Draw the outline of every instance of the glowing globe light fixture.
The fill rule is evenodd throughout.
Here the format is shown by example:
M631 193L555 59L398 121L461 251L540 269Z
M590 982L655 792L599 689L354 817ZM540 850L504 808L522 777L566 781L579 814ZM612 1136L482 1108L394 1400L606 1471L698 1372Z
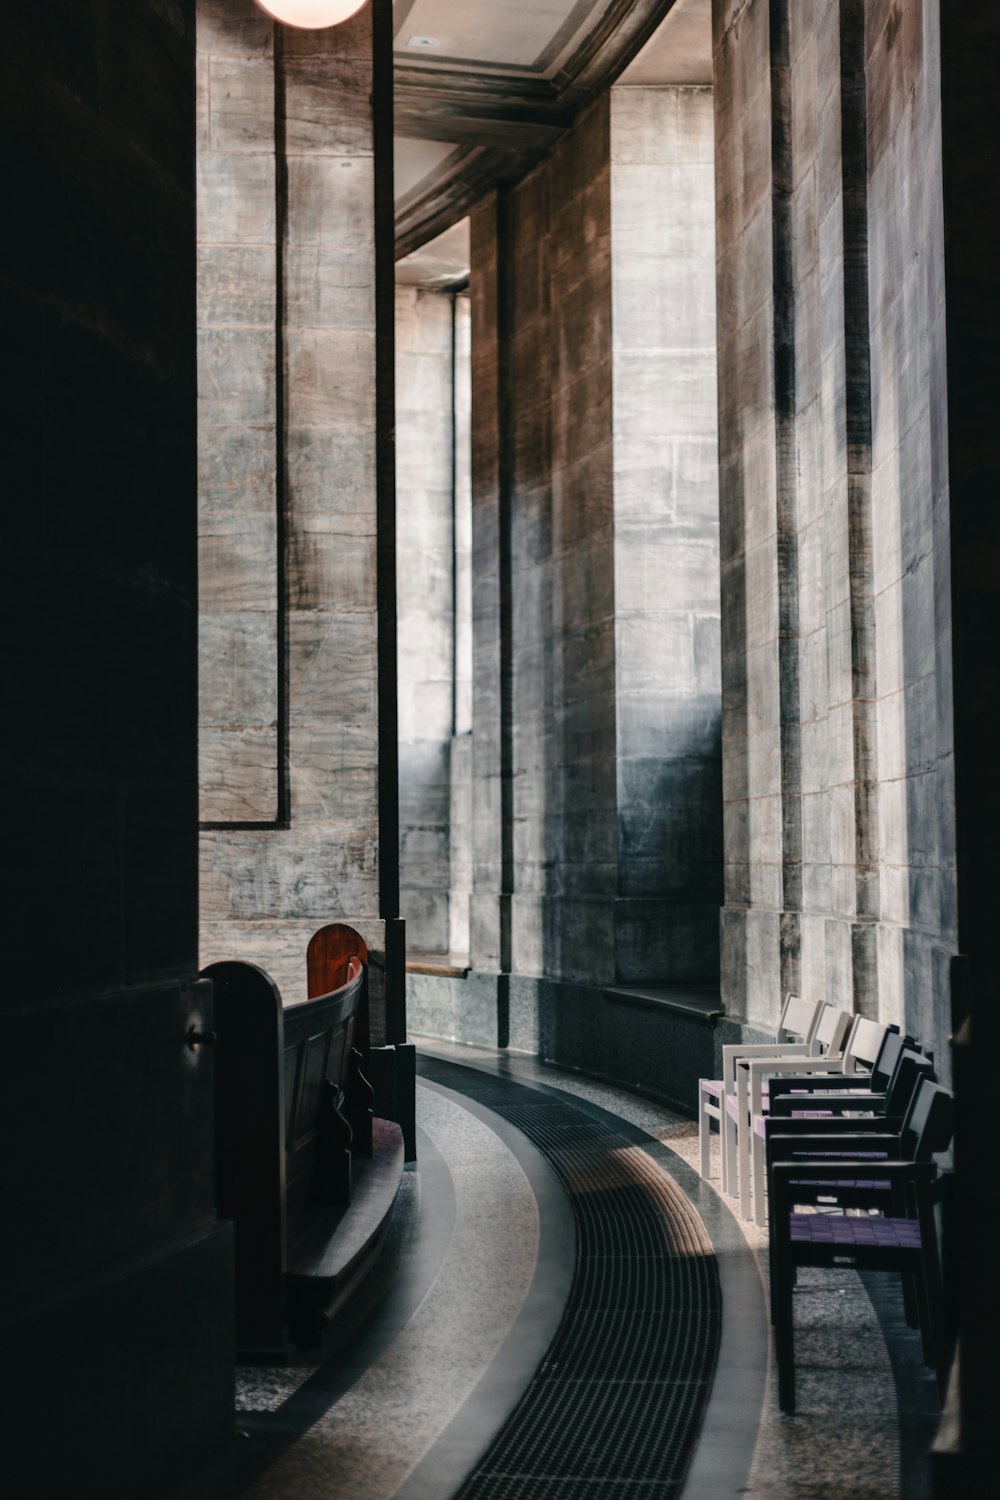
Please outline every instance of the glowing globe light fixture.
M259 7L276 20L286 25L304 29L315 29L328 28L342 23L362 8L366 0L256 0Z

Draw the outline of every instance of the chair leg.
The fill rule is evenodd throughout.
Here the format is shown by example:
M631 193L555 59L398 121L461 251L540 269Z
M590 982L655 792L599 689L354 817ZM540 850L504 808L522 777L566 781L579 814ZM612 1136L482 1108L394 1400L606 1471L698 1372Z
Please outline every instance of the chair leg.
M779 1258L774 1231L774 1222L772 1218L768 1247L769 1285L772 1289L778 1285L783 1273L779 1269ZM793 1263L784 1267L783 1280L787 1283L790 1295L798 1282L797 1268ZM770 1301L770 1318L772 1325L776 1322L776 1297L772 1294Z
M920 1322L925 1363L935 1371L940 1399L943 1405L947 1393L948 1371L948 1343L939 1265L934 1244L926 1252L916 1276L916 1281L921 1315Z
M726 1195L733 1196L735 1191L734 1171L735 1167L735 1145L734 1122L729 1113L727 1096L724 1090L721 1100L720 1109L720 1129L722 1152L722 1188Z
M700 1174L703 1180L708 1180L710 1173L710 1121L707 1110L707 1100L699 1084L699 1136Z
M743 1220L749 1220L751 1216L750 1152L747 1137L747 1112L748 1104L746 1083L741 1073L737 1088L737 1117L735 1122L737 1167L740 1213Z
M779 1406L782 1411L792 1413L795 1409L793 1290L796 1270L790 1236L791 1184L775 1183L769 1251L771 1317L774 1329L774 1345L778 1379Z
M767 1219L764 1184L765 1174L764 1139L750 1125L752 1175L752 1188L754 1219L757 1226L764 1227Z
M779 1408L784 1412L791 1413L795 1411L794 1328L793 1319L793 1279L791 1266L784 1262L779 1252L771 1262L778 1275L772 1277L772 1313L778 1380Z

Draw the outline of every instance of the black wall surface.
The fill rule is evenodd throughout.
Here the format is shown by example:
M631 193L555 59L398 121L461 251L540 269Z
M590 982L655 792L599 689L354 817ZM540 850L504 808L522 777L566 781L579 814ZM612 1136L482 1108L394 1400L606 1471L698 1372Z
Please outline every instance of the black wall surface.
M0 273L4 338L3 465L4 775L0 1101L4 1116L0 1258L0 1367L4 1372L4 1474L17 1494L157 1495L223 1437L232 1422L231 1288L229 1233L215 1224L212 1200L211 1052L186 1045L190 1025L211 1022L211 992L196 975L196 453L194 149L194 0L55 0L42 6L4 4L0 96L5 226Z
M958 1114L956 1137L957 1192L947 1220L946 1271L954 1290L960 1337L960 1434L956 1453L945 1443L935 1494L951 1496L964 1484L968 1493L985 1494L996 1486L1000 1374L1000 1280L997 1275L995 1229L1000 1213L1000 1181L996 1145L997 1058L1000 1053L1000 971L997 964L996 861L1000 832L1000 676L997 665L997 623L1000 612L1000 448L996 434L996 400L1000 377L1000 119L996 105L996 81L1000 60L1000 14L993 0L942 0L942 103L948 351L948 418L958 874L959 955L953 969L954 1064Z

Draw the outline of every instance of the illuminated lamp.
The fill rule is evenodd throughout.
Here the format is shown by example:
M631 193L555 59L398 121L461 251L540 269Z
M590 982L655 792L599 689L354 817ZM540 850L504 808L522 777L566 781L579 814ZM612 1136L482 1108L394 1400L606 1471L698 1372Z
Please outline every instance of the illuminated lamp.
M276 20L286 25L303 29L318 29L332 27L345 21L362 8L366 0L256 0L259 7Z

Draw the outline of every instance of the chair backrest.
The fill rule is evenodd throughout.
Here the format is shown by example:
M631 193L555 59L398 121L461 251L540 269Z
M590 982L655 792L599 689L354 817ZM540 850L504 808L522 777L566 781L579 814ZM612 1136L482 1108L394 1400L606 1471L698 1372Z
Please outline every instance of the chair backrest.
M900 1145L901 1155L906 1160L926 1161L935 1155L947 1151L950 1146L954 1127L954 1099L949 1090L923 1076L915 1089L902 1127Z
M775 1038L778 1043L797 1041L812 1042L822 1007L820 1001L806 1000L790 992L786 997L776 1031Z
M370 1044L368 992L368 948L361 934L347 924L333 922L316 931L311 938L307 948L307 994L310 1000L334 991L347 981L349 960L357 957L364 969L361 1000L356 1013L353 1045L367 1056Z
M855 1016L844 1049L844 1071L849 1074L861 1068L871 1073L879 1056L887 1029L885 1025L861 1016Z
M810 1043L812 1053L816 1055L827 1055L833 1058L841 1056L853 1019L849 1013L828 1004L824 1004L814 1033Z
M885 1115L892 1118L905 1117L918 1083L923 1076L933 1082L937 1081L931 1060L911 1047L905 1046L900 1050L894 1071L886 1092Z
M887 1092L898 1063L899 1058L904 1048L909 1047L915 1051L920 1051L909 1039L901 1034L897 1026L891 1024L886 1029L878 1055L872 1067L872 1089L878 1092Z
M283 1009L280 1041L284 1079L285 1196L290 1237L308 1211L309 1203L323 1196L325 1189L325 1160L329 1106L343 1110L355 1026L364 980L364 965L357 955L349 957L335 976L341 982L329 993Z

